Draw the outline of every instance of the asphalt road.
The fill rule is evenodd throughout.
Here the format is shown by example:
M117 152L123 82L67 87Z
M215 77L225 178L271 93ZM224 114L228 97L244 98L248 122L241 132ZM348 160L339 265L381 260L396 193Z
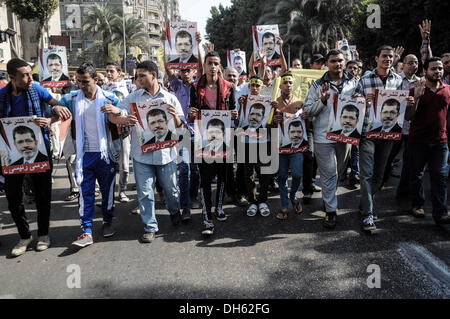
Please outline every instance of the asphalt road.
M379 217L376 234L368 235L362 231L358 211L359 189L338 188L339 202L338 225L335 230L325 230L322 226L323 213L320 193L315 193L311 204L305 207L302 215L291 214L286 222L277 220L273 213L280 207L277 194L271 194L269 202L273 214L269 217L247 217L242 209L229 204L224 207L229 219L225 222L217 222L214 237L204 240L201 235L202 216L200 210L193 210L193 217L190 223L175 228L171 225L168 212L159 204L157 214L160 230L153 244L142 244L137 241L143 230L139 215L129 214L135 206L136 194L131 190L127 192L132 201L128 203L116 203L115 224L117 234L107 240L101 236L101 211L97 209L94 227L94 245L78 250L69 246L81 232L78 216L77 202L63 202L68 192L68 183L63 165L56 165L50 233L53 245L45 252L36 252L33 248L18 258L9 258L10 251L19 239L15 226L7 209L7 201L3 195L0 200L0 224L4 225L0 233L0 298L177 298L198 299L221 298L286 298L291 299L314 298L450 298L450 236L448 232L434 225L431 216L431 203L427 201L425 219L418 220L408 214L408 202L398 202L394 197L397 178L392 178L389 185L376 196L375 207ZM34 204L26 206L32 229L36 235L36 214Z

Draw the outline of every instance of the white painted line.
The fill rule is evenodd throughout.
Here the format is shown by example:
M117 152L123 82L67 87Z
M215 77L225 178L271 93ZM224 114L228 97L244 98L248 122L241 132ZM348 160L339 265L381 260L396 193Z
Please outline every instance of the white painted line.
M420 272L424 275L435 285L440 288L446 297L450 297L450 271L448 265L444 262L432 254L424 247L415 243L405 242L400 242L397 246L399 247L398 251L405 261L407 263L414 269Z
M0 299L15 299L17 298L13 295L0 295Z

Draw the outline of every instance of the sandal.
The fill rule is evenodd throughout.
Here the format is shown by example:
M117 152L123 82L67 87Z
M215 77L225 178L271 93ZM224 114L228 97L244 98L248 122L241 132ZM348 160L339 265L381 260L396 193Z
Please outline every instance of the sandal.
M277 213L276 218L280 220L284 220L288 219L288 210L281 210L281 211Z
M291 199L291 203L293 207L294 212L297 214L301 214L303 212L303 208L299 199Z
M270 210L266 203L260 203L259 206L259 211L262 217L266 217L270 216Z
M72 201L80 197L80 193L78 192L70 192L72 193L68 195L65 199L65 201Z
M256 214L258 209L256 204L252 204L247 210L247 216L252 217L254 217Z

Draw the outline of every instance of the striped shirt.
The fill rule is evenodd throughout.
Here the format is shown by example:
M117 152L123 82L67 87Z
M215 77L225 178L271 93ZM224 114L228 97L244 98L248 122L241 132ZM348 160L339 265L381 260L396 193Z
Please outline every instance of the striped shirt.
M362 76L355 90L355 93L360 93L365 97L367 94L372 93L375 89L396 90L401 89L402 83L402 79L400 75L396 74L392 67L386 80L386 84L383 84L382 80L378 75L376 69L367 74ZM367 129L371 123L370 114L370 108L366 108L366 109L362 131L362 136L366 136Z

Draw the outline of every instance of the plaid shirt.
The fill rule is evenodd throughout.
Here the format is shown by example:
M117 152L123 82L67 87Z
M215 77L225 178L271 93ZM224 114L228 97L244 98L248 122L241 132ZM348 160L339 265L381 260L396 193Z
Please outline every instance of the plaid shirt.
M386 85L383 85L381 78L377 75L377 71L376 69L366 75L362 76L355 90L355 93L361 93L365 98L366 94L373 93L373 90L377 89L396 90L401 89L402 84L403 80L399 75L395 73L393 68L390 69L389 75L386 81ZM362 136L366 136L367 129L371 123L370 114L370 110L371 109L367 108L365 113L364 122L362 130Z

